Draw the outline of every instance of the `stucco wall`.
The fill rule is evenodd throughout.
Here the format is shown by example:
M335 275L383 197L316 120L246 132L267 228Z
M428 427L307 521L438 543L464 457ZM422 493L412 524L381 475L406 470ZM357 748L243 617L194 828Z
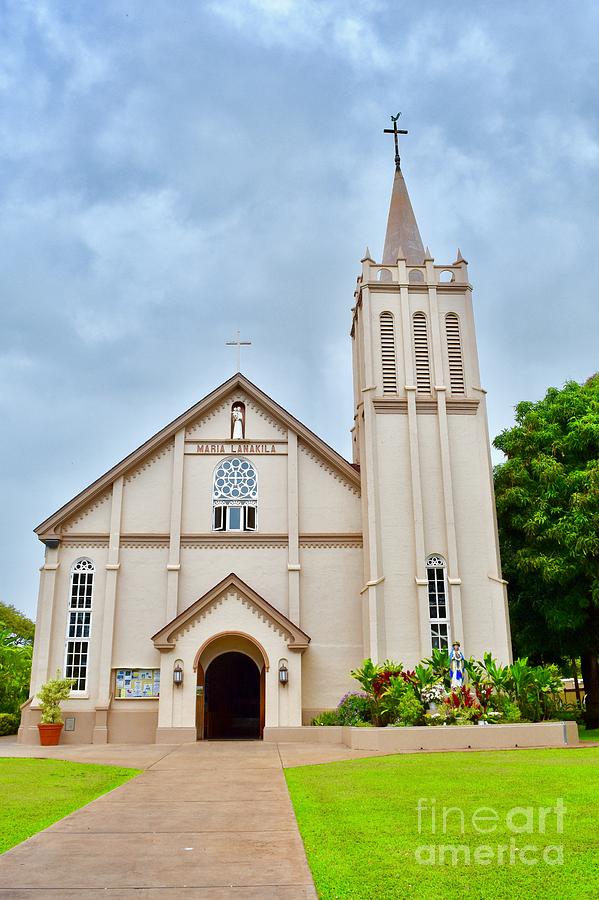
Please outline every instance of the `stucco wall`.
M121 566L118 577L112 661L113 667L156 667L160 665L160 657L149 638L164 625L166 601L166 568L168 547L123 547L121 551Z
M312 451L300 444L298 458L300 494L299 517L300 533L359 533L361 529L360 502L358 493L349 486L321 460L317 459Z
M125 478L124 485L121 525L121 531L125 534L133 534L146 533L163 534L169 531L172 472L172 456L173 446L171 442L141 465L130 475Z
M349 675L349 671L361 663L363 657L362 636L362 618L360 590L362 574L361 548L302 548L300 555L302 569L301 580L302 608L300 627L311 636L311 643L303 658L303 679L302 704L304 708L329 708L336 705L346 691L358 688Z

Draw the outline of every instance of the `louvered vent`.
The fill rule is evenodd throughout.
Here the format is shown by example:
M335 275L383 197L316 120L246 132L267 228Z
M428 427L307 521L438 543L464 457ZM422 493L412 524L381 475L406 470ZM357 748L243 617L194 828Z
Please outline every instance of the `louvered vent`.
M462 353L459 320L457 314L453 313L448 313L445 318L449 369L450 389L452 393L465 393L463 358Z
M382 360L383 393L397 393L396 354L395 350L394 319L392 313L388 312L382 312L380 317L381 356Z
M421 393L431 393L431 382L429 356L427 324L425 314L421 312L416 312L413 317L414 354L415 358L416 384L417 391Z

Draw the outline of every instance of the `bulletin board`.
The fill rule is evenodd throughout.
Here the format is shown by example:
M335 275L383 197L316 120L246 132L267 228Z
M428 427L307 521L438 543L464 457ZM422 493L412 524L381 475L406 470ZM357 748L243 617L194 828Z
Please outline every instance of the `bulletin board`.
M115 674L115 699L154 699L160 696L160 669L143 669L116 669Z

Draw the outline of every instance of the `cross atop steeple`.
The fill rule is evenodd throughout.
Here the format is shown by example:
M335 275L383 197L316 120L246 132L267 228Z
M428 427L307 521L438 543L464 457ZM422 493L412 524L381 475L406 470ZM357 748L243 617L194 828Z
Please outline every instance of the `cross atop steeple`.
M399 134L407 135L409 131L398 129L398 122L401 112L400 112L395 116L390 116L393 123L393 128L389 129L384 129L385 134L394 134L395 156L395 163L396 171L400 169L399 141L398 138Z

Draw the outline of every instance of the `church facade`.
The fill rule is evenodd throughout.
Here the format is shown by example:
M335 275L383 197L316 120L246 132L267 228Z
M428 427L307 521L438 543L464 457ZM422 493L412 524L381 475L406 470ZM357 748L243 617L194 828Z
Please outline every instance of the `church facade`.
M71 697L63 703L65 742L174 742L223 737L261 737L265 729L305 724L357 686L348 673L366 657L398 659L408 666L459 639L467 656L489 650L504 663L511 655L506 586L501 578L485 400L480 381L467 262L460 255L452 265L436 265L421 240L401 169L397 163L382 262L365 253L354 297L352 328L354 394L353 461L347 461L240 373L225 382L38 526L36 533L46 547L40 582L30 701L24 706L19 741L37 743L38 689L58 671L75 680Z

